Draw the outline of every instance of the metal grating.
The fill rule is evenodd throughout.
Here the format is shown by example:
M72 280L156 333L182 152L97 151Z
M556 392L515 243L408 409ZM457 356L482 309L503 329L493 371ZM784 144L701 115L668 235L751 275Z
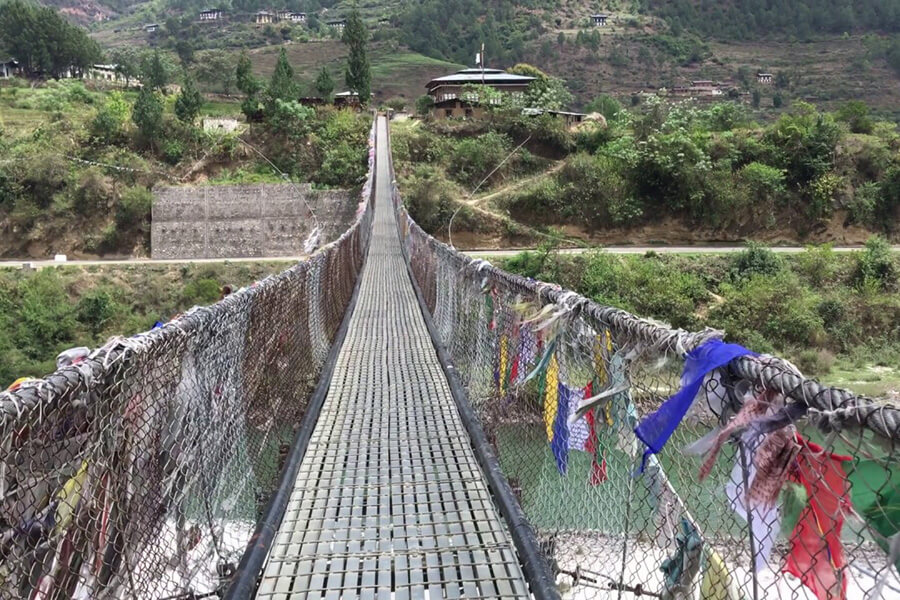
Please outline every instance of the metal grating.
M271 551L256 597L265 599L310 598L347 599L528 598L528 591L506 524L496 510L458 414L423 319L402 257L392 205L385 118L378 121L375 226L357 303L322 412L299 471L292 496Z

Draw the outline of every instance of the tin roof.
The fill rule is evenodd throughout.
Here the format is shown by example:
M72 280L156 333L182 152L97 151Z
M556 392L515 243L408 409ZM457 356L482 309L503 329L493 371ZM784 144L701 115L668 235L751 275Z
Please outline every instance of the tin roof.
M480 84L508 85L515 84L527 85L535 79L535 77L519 75L508 73L498 69L492 69L468 68L453 74L433 79L426 86L427 89L432 89L443 84L463 84L467 83Z

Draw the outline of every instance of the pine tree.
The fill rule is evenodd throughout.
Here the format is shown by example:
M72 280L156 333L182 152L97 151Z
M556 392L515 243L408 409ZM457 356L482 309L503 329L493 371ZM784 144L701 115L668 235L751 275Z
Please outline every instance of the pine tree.
M368 33L355 5L350 14L345 27L342 40L350 48L345 75L345 82L350 91L358 93L360 103L367 103L371 94L371 72L366 49Z
M323 66L318 75L314 86L322 99L329 100L334 90L334 81L326 68Z
M285 49L282 48L269 84L266 91L266 110L271 113L274 109L277 100L289 101L296 99L297 91L297 86L294 80L294 73L293 69L288 61Z
M242 51L237 64L235 72L236 87L245 94L245 98L241 105L241 110L249 122L258 120L260 115L260 103L258 97L261 86L260 82L252 73L252 64L249 57L245 51Z
M260 86L259 81L252 75L252 64L246 51L242 51L237 64L235 74L235 79L237 88L246 95L250 96L258 93Z
M142 84L146 87L156 90L163 90L168 82L168 74L163 63L159 50L155 50L149 57L145 57L142 65L141 74Z
M157 93L145 85L141 90L132 110L132 119L139 129L145 141L152 144L162 127L163 105Z
M193 78L189 75L185 73L184 83L175 103L174 110L176 115L179 120L187 124L193 124L199 113L202 103L202 97L199 91L195 86Z

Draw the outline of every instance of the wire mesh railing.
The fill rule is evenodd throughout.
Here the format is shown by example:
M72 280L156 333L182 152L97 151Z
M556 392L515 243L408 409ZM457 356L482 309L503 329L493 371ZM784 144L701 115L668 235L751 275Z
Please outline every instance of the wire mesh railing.
M128 338L117 338L44 379L23 381L0 395L0 599L77 600L92 598L183 599L218 596L227 584L247 546L263 508L277 484L282 462L349 302L365 256L371 230L374 141L374 124L369 143L369 177L363 188L355 223L337 240L318 251L306 261L234 293L215 305L195 308L156 329Z
M429 236L409 217L395 186L394 200L402 242L442 343L446 347L505 474L540 542L564 598L614 598L648 596L668 599L857 598L900 598L900 475L895 474L900 454L900 412L886 401L862 397L806 379L788 362L721 342L721 331L687 332L594 303L575 293L498 270L483 260L473 260Z

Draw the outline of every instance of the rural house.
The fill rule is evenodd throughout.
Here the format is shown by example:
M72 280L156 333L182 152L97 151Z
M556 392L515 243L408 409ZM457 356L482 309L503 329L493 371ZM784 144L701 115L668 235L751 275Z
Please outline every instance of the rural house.
M209 9L205 9L199 13L199 21L213 21L221 19L223 16L223 10L216 8Z
M346 25L346 19L338 19L336 20L330 20L326 22L328 26L342 32Z
M254 18L254 23L259 24L264 24L273 23L275 20L275 15L268 11L261 10L255 13Z
M770 73L764 72L757 72L757 82L764 85L772 84L774 76Z
M288 17L288 20L295 23L305 23L307 19L307 14L302 12L291 12Z
M591 19L593 26L606 26L607 24L608 15L604 14L591 14Z
M19 63L14 59L8 58L0 61L0 78L9 78L19 74L20 70Z
M160 26L156 23L150 23L152 24L147 24L143 26L143 30L147 33L154 33L158 31L159 27Z
M453 74L433 79L426 85L427 93L434 100L433 114L436 118L476 116L482 112L481 108L477 106L478 98L463 98L463 89L470 85L486 85L502 93L523 95L534 77L513 74L497 69L468 68Z

